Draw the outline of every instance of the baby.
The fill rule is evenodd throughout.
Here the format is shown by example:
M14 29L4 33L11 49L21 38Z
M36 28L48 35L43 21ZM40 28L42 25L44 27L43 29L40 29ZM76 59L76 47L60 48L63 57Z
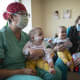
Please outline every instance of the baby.
M65 64L69 67L72 72L74 67L73 66L72 55L71 57L70 53L68 49L72 46L71 40L70 42L69 38L67 38L66 33L66 27L62 26L60 26L58 32L58 36L53 42L56 47L56 45L59 46L63 46L64 48L65 49L61 51L57 51L58 57L61 58L61 59L64 63Z
M27 43L26 44L23 49L23 52L24 54L27 58L28 59L26 67L29 68L33 69L34 71L36 67L38 67L47 71L53 74L55 73L55 71L53 63L53 58L52 60L53 53L52 49L45 47L47 46L45 42L43 41L44 39L44 37L42 29L38 27L39 28L35 28L31 30L29 34L30 36L30 41ZM43 56L39 55L41 54L45 54ZM32 57L29 55L34 55Z

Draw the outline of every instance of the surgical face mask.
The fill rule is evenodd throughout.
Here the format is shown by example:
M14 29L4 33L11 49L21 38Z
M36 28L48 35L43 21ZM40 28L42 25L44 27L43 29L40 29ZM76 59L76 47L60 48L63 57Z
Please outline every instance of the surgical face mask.
M20 18L17 24L16 25L17 27L22 29L26 27L28 23L28 17L24 15L20 15Z
M80 24L77 24L76 29L77 27L77 31L80 31Z

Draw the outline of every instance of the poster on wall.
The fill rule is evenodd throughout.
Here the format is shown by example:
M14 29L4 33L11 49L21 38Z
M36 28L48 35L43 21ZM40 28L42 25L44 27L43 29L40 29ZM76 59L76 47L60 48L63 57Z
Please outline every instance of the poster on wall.
M63 11L63 18L66 19L70 19L71 17L71 9L67 9Z
M54 17L55 19L59 19L60 17L59 11L57 10L55 10L54 13Z

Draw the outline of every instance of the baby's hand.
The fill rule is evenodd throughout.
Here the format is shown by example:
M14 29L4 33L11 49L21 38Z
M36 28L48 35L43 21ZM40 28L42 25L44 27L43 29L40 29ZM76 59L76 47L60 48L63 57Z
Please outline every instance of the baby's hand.
M53 74L57 73L56 72L54 68L50 68L49 71L49 73Z
M72 63L72 61L70 61L68 62L67 63L68 68Z
M49 65L52 69L54 66L53 62L50 62Z

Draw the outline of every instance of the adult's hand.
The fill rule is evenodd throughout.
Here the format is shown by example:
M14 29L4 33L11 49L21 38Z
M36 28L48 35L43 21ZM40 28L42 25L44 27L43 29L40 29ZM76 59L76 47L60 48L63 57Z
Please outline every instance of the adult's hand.
M35 70L24 68L26 69L16 69L12 70L8 69L0 69L0 80L4 79L5 78L9 77L13 75L19 74L32 75L36 75L36 71Z
M56 51L63 51L65 48L63 44L59 45L56 45L54 49Z
M43 56L44 56L44 51L41 49L31 49L29 50L30 54L29 59L33 59L34 60L38 59Z
M23 69L24 74L31 75L36 75L38 73L34 70L25 68L26 69Z

